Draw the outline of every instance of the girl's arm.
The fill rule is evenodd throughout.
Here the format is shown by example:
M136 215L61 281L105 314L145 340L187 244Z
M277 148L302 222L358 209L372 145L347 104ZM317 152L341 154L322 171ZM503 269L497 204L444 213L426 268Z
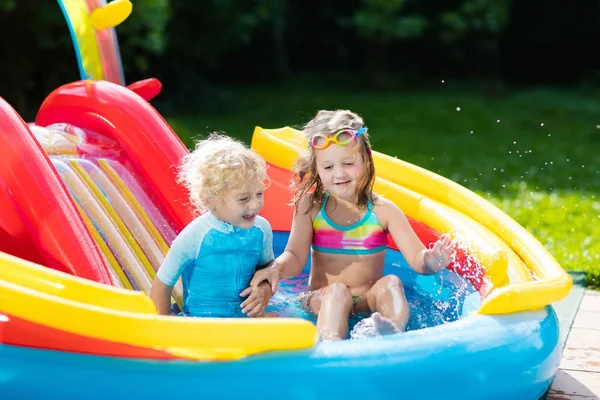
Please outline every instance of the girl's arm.
M275 266L280 270L280 279L286 279L297 275L301 273L307 261L312 240L313 232L311 213L307 211L311 203L309 195L299 202L297 211L293 219L288 242L284 251L275 261Z
M153 301L157 308L158 314L163 315L171 315L171 297L173 286L169 286L163 283L157 276L153 281L150 293L150 297Z
M310 212L306 213L311 203L308 196L300 201L292 222L289 239L286 247L283 253L278 257L274 261L268 268L262 269L256 272L251 282L251 288L256 289L261 282L268 281L271 285L271 291L275 294L279 280L299 275L307 261L313 234L312 221Z
M450 247L449 238L446 236L434 246L435 252L431 250L426 249L410 225L404 213L393 203L388 200L383 199L384 203L381 207L384 218L387 222L388 230L399 249L408 263L417 273L426 275L435 274L448 265L449 259Z

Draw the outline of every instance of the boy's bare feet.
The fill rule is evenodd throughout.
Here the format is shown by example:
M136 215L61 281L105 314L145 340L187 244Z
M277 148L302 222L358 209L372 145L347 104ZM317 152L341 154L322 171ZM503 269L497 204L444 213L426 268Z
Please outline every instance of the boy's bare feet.
M374 330L377 335L387 335L397 333L401 331L390 319L384 318L380 313L376 312L372 314L373 326Z

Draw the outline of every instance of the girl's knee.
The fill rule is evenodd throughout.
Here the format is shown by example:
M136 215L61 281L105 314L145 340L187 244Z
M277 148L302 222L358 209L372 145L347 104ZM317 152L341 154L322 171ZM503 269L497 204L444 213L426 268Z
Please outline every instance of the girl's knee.
M404 290L402 282L398 276L392 274L382 277L378 282L378 284L382 286L382 289L393 290L398 290L402 291Z
M323 293L323 302L328 301L333 301L339 304L343 304L345 306L350 307L352 303L352 297L350 291L348 287L342 283L337 282L333 283L326 287Z

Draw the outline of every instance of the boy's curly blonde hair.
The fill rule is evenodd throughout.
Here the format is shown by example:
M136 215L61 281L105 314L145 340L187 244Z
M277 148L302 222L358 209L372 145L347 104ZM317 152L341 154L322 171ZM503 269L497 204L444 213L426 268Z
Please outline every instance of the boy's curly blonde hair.
M257 154L241 142L220 134L211 134L207 139L197 142L194 150L183 158L179 168L178 177L178 182L184 185L189 191L190 201L199 213L205 211L223 199L226 192L247 182L262 182L268 185L268 177L266 173L266 162Z

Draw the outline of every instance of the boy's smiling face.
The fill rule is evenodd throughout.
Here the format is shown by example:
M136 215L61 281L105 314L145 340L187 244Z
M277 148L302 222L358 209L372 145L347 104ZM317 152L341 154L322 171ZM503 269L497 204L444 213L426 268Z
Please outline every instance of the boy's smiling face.
M248 229L254 226L256 217L261 210L264 204L264 188L265 186L263 182L244 182L225 193L220 202L212 206L211 210L214 215L221 220L243 229Z

